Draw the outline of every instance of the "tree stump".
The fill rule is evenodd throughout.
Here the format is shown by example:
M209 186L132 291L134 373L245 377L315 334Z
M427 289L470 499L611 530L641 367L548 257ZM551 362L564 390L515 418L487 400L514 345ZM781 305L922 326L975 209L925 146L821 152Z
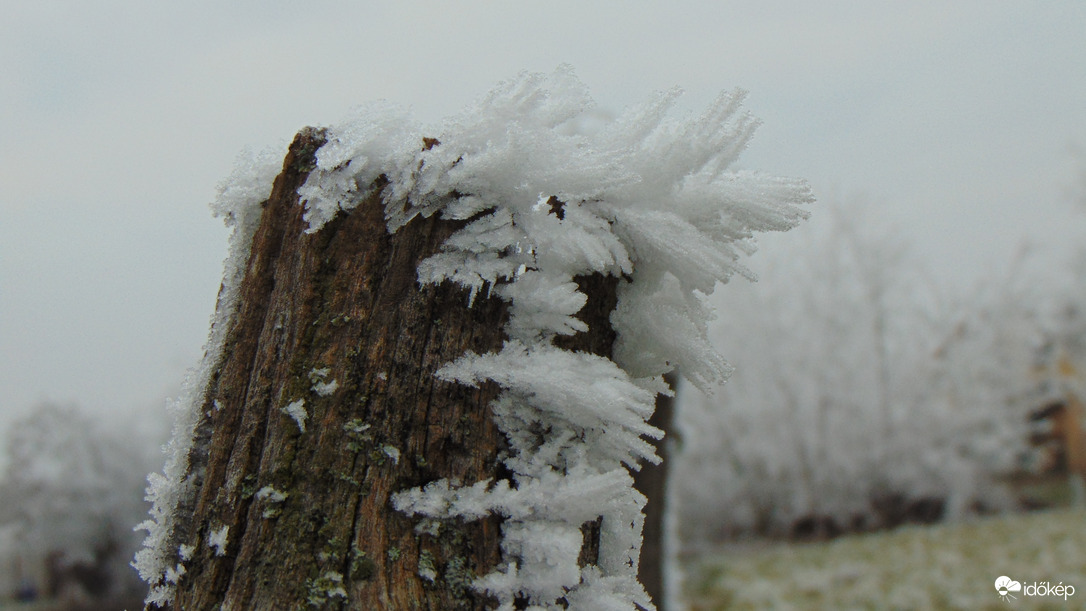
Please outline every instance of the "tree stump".
M293 140L255 234L235 316L219 364L207 387L190 462L197 491L191 508L184 508L175 539L192 552L172 603L173 609L483 609L491 602L470 588L471 581L500 563L501 518L437 526L398 514L388 501L392 493L444 478L467 483L503 476L501 435L492 423L488 406L500 390L491 382L476 389L436 380L433 372L469 350L482 353L500 349L508 308L499 298L478 296L470 306L467 290L450 282L421 287L416 279L417 265L467 222L417 217L393 234L388 233L381 196L387 180L380 178L368 199L308 235L297 191L315 166L315 152L326 142L323 131L307 128ZM610 356L614 337L609 321L619 279L597 275L577 279L589 301L579 314L590 330L556 340L561 347ZM599 525L587 524L583 560L591 563Z

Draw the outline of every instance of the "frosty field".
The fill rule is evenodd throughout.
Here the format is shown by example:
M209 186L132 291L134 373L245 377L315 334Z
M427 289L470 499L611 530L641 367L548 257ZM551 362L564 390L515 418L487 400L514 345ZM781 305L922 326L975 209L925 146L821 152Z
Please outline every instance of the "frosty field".
M1086 594L1086 510L1078 509L981 519L970 522L929 527L906 527L893 532L846 537L826 543L772 544L764 547L736 546L706 556L687 567L688 596L694 611L725 609L1047 609L1081 608ZM1073 586L1077 591L1070 597L1025 595L1033 584L1041 584ZM1017 598L1002 600L993 585L1000 575L1019 581L1025 590L1011 593Z

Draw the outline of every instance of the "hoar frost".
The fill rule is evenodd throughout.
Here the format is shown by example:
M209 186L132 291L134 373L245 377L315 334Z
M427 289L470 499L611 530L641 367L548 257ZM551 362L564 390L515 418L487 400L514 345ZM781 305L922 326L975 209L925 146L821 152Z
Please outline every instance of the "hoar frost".
M177 561L175 550L186 550L178 540L177 521L196 493L196 477L190 470L190 456L207 451L197 445L195 431L201 412L204 392L223 356L226 333L236 316L240 285L244 276L253 238L260 221L262 210L261 204L269 198L275 178L282 169L283 146L256 151L245 151L237 157L233 173L219 185L218 197L211 206L214 215L222 217L231 231L230 244L215 314L201 363L186 376L179 397L168 404L174 418L173 435L165 450L167 457L163 472L149 475L146 499L152 503L151 518L135 528L148 532L143 548L137 552L132 564L150 587L146 603L162 606L172 600L174 587L185 566Z
M743 92L724 93L699 117L672 118L678 90L660 94L590 134L572 129L594 103L568 67L551 74L526 74L502 84L462 114L428 128L417 125L404 111L384 105L367 106L355 119L326 130L327 143L316 152L316 167L299 193L310 233L369 196L379 176L389 180L382 193L388 229L393 232L420 215L468 222L418 266L418 278L423 285L451 281L469 289L469 300L492 293L510 304L503 349L485 354L467 353L439 370L438 377L470 386L493 380L503 391L491 407L496 424L508 439L511 479L454 485L445 479L395 494L396 509L428 520L477 519L496 513L503 516L502 564L473 584L511 610L519 597L539 609L647 609L653 606L637 579L645 498L633 488L630 472L644 461L659 462L651 442L663 433L648 424L657 392L668 392L661 375L675 368L699 387L725 378L728 366L705 339L709 311L703 296L735 274L751 276L738 260L753 250L753 232L788 230L806 215L798 206L813 200L805 182L728 169L752 137L757 122L740 109ZM612 358L559 349L553 338L587 330L576 316L588 299L573 279L592 273L619 277L618 304L610 319L617 336ZM157 559L174 498L191 490L152 493L156 519L144 558ZM221 206L246 225L259 211L256 190L223 189L223 197L239 197ZM601 521L598 564L579 567L583 523ZM322 396L335 390L325 370L312 371L312 391ZM138 563L151 584L161 581L165 562ZM227 279L244 273L244 257L228 261ZM299 400L290 414L304 432L305 405ZM234 242L247 248L250 233L235 231Z
M290 403L283 408L283 412L292 418L296 423L301 433L305 433L306 429L306 421L308 418L308 413L305 408L305 402L303 398Z
M207 538L207 544L214 552L216 556L221 556L225 555L228 542L228 537L230 528L228 525L224 525L219 528L210 532Z
M316 394L320 396L325 397L332 395L338 387L338 382L334 379L328 381L327 378L330 374L330 368L312 369L309 374L309 378L311 383L311 390Z

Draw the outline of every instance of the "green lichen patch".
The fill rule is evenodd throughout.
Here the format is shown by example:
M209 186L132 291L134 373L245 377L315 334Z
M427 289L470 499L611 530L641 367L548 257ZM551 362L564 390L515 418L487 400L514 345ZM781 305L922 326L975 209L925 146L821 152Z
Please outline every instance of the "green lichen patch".
M467 596L477 578L473 570L469 567L466 559L461 556L453 556L448 562L445 569L444 578L447 585L457 598L463 598Z
M317 607L323 606L333 598L340 598L347 599L347 593L343 585L343 575L334 571L326 571L318 578L308 580L306 584L307 590L307 601L310 606Z
M371 425L367 424L361 419L352 419L343 425L343 429L347 435L348 439L346 446L348 450L354 453L362 452L372 445L373 441L373 434L371 430Z
M247 500L253 497L256 492L257 474L251 473L243 477L241 489L241 497L243 500Z
M285 502L289 494L277 490L271 486L265 486L255 493L256 500L263 502L262 517L265 519L271 519L279 516L282 509L281 505Z
M438 577L438 573L432 553L425 550L420 553L417 569L417 574L422 578L431 584L435 583Z

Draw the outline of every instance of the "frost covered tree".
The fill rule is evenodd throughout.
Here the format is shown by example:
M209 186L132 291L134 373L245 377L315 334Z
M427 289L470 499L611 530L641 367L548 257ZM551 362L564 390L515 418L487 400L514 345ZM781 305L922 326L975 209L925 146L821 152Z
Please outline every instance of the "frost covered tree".
M1029 364L1037 332L1019 305L1030 302L1020 292L1009 290L1004 278L992 279L993 291L973 290L954 305L937 292L894 228L880 223L856 205L826 205L819 217L761 260L759 284L721 292L715 303L723 315L711 332L737 368L729 382L713 396L685 393L679 409L683 451L677 459L685 541L705 541L707 531L722 537L753 534L816 536L895 525L906 519L929 520L960 515L982 505L990 509L1006 506L1007 500L992 480L1014 469L1024 447L1026 414L1020 399L1029 386Z
M756 231L788 230L806 214L797 206L812 200L805 182L730 169L757 125L741 108L742 93L725 93L700 116L673 118L674 91L661 94L592 132L567 128L593 106L585 88L564 66L551 75L527 74L501 84L472 107L436 126L421 126L396 107L368 106L342 125L301 131L281 164L275 155L245 157L214 206L235 229L206 355L176 406L177 422L164 473L152 477L146 545L134 562L151 587L148 606L181 609L378 608L401 609L650 609L654 607L637 579L644 498L633 487L630 471L658 460L653 443L662 432L647 423L666 373L677 367L689 381L702 385L721 379L727 367L705 338L708 309L703 297L737 271Z
M25 574L18 577L43 579L35 585L48 597L63 595L94 598L98 603L127 596L139 601L140 583L127 561L140 542L130 528L147 511L140 495L151 452L130 443L119 429L102 427L94 418L74 408L44 403L13 424L6 433L5 468L0 483L0 526L13 527L15 548L3 552L15 554Z

